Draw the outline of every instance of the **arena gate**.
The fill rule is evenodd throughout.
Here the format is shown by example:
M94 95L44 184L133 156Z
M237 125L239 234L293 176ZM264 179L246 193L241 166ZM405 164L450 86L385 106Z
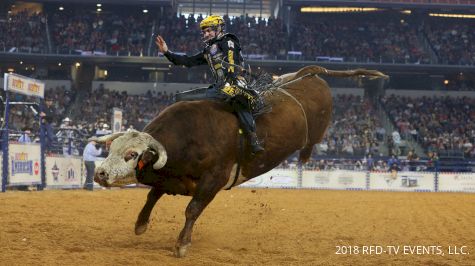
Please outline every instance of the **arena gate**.
M5 192L8 187L29 186L36 186L38 190L42 190L47 186L53 188L57 187L64 188L73 188L80 187L82 183L82 171L83 166L81 157L67 156L50 156L46 157L45 136L45 131L39 114L42 110L41 103L34 101L11 101L10 95L20 94L33 97L40 101L44 98L45 88L45 83L41 81L15 74L8 73L4 75L4 83L5 97L2 101L4 105L3 116L3 123L1 128L2 164L0 168L0 177L1 191ZM24 110L33 112L35 119L38 119L40 131L39 143L20 143L17 141L10 141L14 131L10 128L9 122L11 106L25 106ZM26 132L14 132L23 134Z

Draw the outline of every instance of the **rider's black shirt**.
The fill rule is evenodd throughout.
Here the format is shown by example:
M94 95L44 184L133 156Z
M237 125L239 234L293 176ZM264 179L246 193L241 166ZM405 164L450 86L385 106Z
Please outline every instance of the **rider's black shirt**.
M238 75L239 71L235 65L242 66L243 62L243 59L241 55L241 50L238 38L234 35L228 33L217 39L205 47L203 51L192 56L180 55L168 51L164 54L170 62L176 65L183 65L187 67L208 64L212 72L216 82L214 84L216 89L220 89L227 82L231 84L234 84Z

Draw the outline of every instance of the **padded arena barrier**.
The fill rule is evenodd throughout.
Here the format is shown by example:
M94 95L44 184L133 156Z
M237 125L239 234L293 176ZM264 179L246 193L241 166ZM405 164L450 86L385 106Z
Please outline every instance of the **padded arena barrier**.
M439 172L438 175L438 191L443 192L468 192L475 193L475 173L463 173L443 172Z
M464 192L475 193L475 173L439 172L422 172L410 171L390 172L343 170L303 170L298 167L288 169L276 168L238 186L246 188L272 188L305 189L346 190L364 190L387 191L420 192ZM56 155L46 157L46 189L69 189L82 188L85 180L85 167L81 157L73 156ZM40 159L40 151L39 144L10 144L9 155L9 174L8 184L19 185L25 184L29 185L41 183L41 171L35 166ZM104 160L100 160L95 162L97 168ZM101 188L99 184L94 183L94 189ZM126 187L137 187L133 184ZM0 174L4 169L0 167Z
M427 192L432 192L436 191L435 173L431 172L416 172L403 171L399 172L373 172L369 173L369 190L392 191L404 191Z
M259 176L258 176L240 185L239 187L267 188L298 188L298 169L274 169L264 174Z
M51 156L47 156L45 160L46 180L46 186L48 189L53 188L65 189L82 188L82 184L84 183L84 166L82 158L77 156L71 156L53 155Z
M7 182L9 186L26 185L34 185L41 184L41 149L40 144L30 144L10 143L8 153L8 175Z
M302 188L317 189L323 189L346 190L363 190L367 189L367 172L363 171L336 170L334 171L324 171L315 170L311 171L302 171Z

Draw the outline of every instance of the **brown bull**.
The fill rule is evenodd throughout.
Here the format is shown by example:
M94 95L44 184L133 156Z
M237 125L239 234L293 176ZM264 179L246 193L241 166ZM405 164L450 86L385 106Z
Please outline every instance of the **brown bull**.
M266 95L266 101L272 105L272 111L257 118L257 132L260 139L264 140L265 151L255 156L249 156L248 147L241 151L240 137L238 133L238 121L225 104L211 101L180 102L172 105L163 111L140 132L131 132L105 136L95 140L101 142L112 141L109 155L100 167L96 168L95 181L104 186L115 186L138 182L152 186L145 205L139 215L135 225L135 232L138 236L146 231L151 211L158 200L164 194L177 194L193 196L186 210L186 221L175 245L175 254L179 257L183 257L191 243L192 228L197 218L220 190L232 187L271 170L295 151L300 151L300 161L304 162L309 159L313 146L321 141L330 122L332 111L332 97L328 84L317 75L339 76L344 77L362 75L377 77L385 77L381 72L364 70L346 71L332 71L316 66L309 66L299 71L281 76L275 83L279 88ZM236 180L235 179L239 163L241 171Z

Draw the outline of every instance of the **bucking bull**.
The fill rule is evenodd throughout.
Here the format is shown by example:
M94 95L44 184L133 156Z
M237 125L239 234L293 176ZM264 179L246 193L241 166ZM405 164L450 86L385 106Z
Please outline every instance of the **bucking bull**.
M278 87L265 95L265 101L271 104L273 110L256 118L258 136L264 143L265 151L254 156L250 155L250 148L244 144L239 132L238 121L226 104L209 100L181 102L175 103L164 110L141 131L123 132L91 139L101 143L110 143L109 155L96 170L94 180L104 187L119 186L139 182L152 187L135 224L135 234L140 235L146 231L152 209L163 194L177 194L193 196L185 211L186 221L175 245L175 256L183 257L191 243L191 236L194 223L205 208L220 190L230 188L271 170L295 151L300 151L299 160L304 163L309 159L313 146L321 141L330 122L332 111L332 96L328 84L317 75L337 77L365 76L376 77L387 77L378 71L366 70L333 71L317 66L307 66L296 72L283 75L273 82Z

